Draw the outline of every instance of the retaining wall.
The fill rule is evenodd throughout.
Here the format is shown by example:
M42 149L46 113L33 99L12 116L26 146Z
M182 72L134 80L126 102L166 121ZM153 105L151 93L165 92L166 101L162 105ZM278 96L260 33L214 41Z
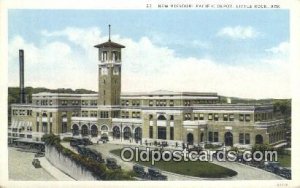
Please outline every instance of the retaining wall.
M46 146L45 149L45 156L48 160L54 166L65 173L66 174L70 176L76 180L85 181L92 181L97 179L92 175L92 173L91 172L84 169L79 165L78 165L70 159L67 157L66 157L57 151L56 148L55 148L51 146Z

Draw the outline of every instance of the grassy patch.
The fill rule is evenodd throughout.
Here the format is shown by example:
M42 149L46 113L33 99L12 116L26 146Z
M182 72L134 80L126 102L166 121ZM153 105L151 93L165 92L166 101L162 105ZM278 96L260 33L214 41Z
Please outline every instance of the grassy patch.
M278 161L282 166L287 167L291 167L291 155L283 154L282 155L278 155Z
M184 161L176 162L172 160L168 162L162 161L160 161L156 162L154 166L159 169L170 172L185 175L198 177L209 178L220 178L229 177L233 176L237 174L236 172L232 170L212 163L206 162L195 161L195 162L190 161L186 162ZM120 156L121 149L111 150L110 152L118 156ZM151 162L145 162L139 161L138 163L145 166L151 166Z

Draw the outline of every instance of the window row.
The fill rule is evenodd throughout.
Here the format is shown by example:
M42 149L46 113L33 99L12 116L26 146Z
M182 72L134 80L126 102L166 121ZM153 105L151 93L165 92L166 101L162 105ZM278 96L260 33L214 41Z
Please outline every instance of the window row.
M131 118L140 118L141 117L141 113L139 111L135 112L137 111L133 111L131 114ZM130 118L130 116L129 111L121 111L121 117L124 118Z
M14 116L20 115L21 116L27 116L25 115L29 116L32 116L32 110L13 110L12 113Z
M255 118L254 116L255 120L256 121L262 121L266 120L273 119L273 113L255 113Z
M116 51L112 51L110 54L109 51L102 51L102 53L100 55L100 60L102 61L106 61L110 60L115 61L121 61L121 52Z
M49 104L50 105L54 104L53 103L52 100L36 100L36 105L40 105L44 106Z
M235 114L220 114L210 113L206 114L202 113L194 113L192 118L192 114L190 113L185 113L184 116L184 120L202 120L219 121L234 121L235 119ZM244 121L249 122L251 121L251 117L250 114L239 114L239 121Z

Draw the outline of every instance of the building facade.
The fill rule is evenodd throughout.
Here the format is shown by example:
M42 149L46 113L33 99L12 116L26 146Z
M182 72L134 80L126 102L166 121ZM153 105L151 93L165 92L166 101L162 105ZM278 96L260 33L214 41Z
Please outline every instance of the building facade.
M110 39L106 42L95 46L98 51L98 94L71 94L43 93L33 94L31 104L12 104L12 119L8 134L10 140L25 138L39 140L43 134L51 133L63 135L97 138L108 136L110 140L145 142L149 143L166 141L171 145L176 145L184 143L194 145L202 143L217 143L229 146L238 145L275 144L285 141L284 120L274 113L272 104L234 104L221 102L220 97L215 93L158 91L146 93L121 93L122 51L125 46L112 42Z

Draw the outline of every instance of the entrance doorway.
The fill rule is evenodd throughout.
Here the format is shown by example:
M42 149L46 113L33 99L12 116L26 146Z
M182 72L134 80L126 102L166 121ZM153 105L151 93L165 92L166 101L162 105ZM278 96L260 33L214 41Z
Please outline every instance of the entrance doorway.
M263 144L263 139L262 135L256 135L255 140L255 144Z
M192 133L188 133L187 136L187 142L189 145L193 145L194 141L193 134Z
M120 137L120 128L118 126L114 126L116 127L113 127L113 138L115 138L119 139Z
M126 140L130 139L131 135L131 131L129 127L125 127L124 130L124 140Z
M224 140L225 142L225 146L232 146L233 144L233 136L231 132L226 132L224 138L225 136Z
M139 127L137 127L134 132L134 136L136 141L138 141L142 139L142 129Z

